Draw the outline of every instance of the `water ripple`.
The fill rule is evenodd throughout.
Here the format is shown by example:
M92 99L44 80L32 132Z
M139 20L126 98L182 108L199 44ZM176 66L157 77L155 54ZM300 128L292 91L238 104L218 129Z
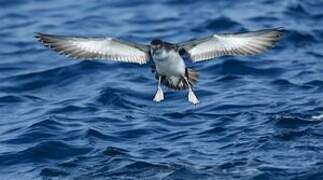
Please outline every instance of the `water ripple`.
M29 1L13 0L1 2L0 11L0 48L0 179L85 179L274 179L322 179L323 95L322 43L323 35L323 4L319 1L309 0L271 1L267 0L251 1L193 1L167 0L147 2L143 0L125 1L89 1L85 3L70 1ZM43 32L72 35L109 36L148 44L152 38L161 38L171 42L185 41L197 37L204 37L217 33L253 30L271 27L285 27L283 39L272 49L261 55L244 57L226 57L202 63L193 63L187 58L187 66L200 71L200 79L194 89L201 103L193 107L187 100L187 92L164 89L165 101L159 104L152 101L157 85L148 65L125 64L105 61L71 61L44 48L34 39L35 32Z

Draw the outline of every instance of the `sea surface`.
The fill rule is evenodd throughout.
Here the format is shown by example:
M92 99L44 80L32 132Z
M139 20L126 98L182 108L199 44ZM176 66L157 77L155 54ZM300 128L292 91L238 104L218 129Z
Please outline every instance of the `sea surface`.
M56 0L0 0L0 180L21 179L25 180L34 179L164 179L168 180L205 179L216 179L220 180L237 179L273 180L278 179L323 179L323 0L264 0L250 1L216 0L170 0L150 1L144 0L78 1ZM34 38L35 32L84 36L109 36L148 44L152 38L159 38L171 42L180 42L217 33L255 30L272 27L285 27L284 35L274 48L260 55L245 57L226 57L195 64L187 61L188 66L200 71L200 82L193 88L201 103L194 107L187 100L187 92L170 90L164 87L166 100L159 104L152 101L157 88L157 83L150 69L151 61L148 65L125 64L108 61L82 61L72 60L46 49Z

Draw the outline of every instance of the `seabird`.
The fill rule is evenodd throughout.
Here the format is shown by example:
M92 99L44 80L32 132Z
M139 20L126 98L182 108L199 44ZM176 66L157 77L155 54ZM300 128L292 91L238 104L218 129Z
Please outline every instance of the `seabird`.
M47 47L55 51L68 57L79 59L104 59L122 62L142 64L146 64L151 58L154 62L153 71L158 82L157 91L152 101L159 102L164 100L164 94L161 85L164 85L172 89L181 90L188 89L188 101L194 104L200 103L193 91L193 86L197 83L199 75L196 70L186 67L183 57L186 56L194 62L200 62L223 56L239 56L254 55L260 53L273 46L279 39L282 34L283 28L273 28L247 32L231 33L215 34L207 37L196 39L181 43L171 43L163 41L159 39L155 39L148 45L107 37L91 37L69 36L54 35L42 33L37 33L36 38Z

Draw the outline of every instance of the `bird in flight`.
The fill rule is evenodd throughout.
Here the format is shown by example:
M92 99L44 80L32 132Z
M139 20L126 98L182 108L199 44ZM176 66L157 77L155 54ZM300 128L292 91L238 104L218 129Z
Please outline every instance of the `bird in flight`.
M47 47L55 51L68 57L87 60L98 59L103 59L129 63L146 64L151 58L154 62L153 71L158 82L157 91L152 101L159 102L164 100L164 94L162 88L162 84L172 89L179 90L188 90L188 101L197 105L199 101L194 92L192 87L198 82L198 71L186 67L183 56L187 56L194 62L201 62L223 56L238 56L255 55L264 51L271 47L278 41L282 34L283 28L273 28L247 32L231 33L215 34L207 37L196 39L181 43L171 43L156 39L152 40L149 45L141 44L108 37L91 37L69 36L54 35L42 33L37 33L36 38Z

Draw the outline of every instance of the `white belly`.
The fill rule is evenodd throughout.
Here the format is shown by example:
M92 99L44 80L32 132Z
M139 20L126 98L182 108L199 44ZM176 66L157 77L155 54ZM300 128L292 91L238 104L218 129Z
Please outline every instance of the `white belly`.
M184 76L185 72L185 65L184 61L180 55L177 52L173 51L175 52L170 52L169 51L168 56L163 56L162 58L158 57L153 57L156 67L156 70L159 74L167 76Z

